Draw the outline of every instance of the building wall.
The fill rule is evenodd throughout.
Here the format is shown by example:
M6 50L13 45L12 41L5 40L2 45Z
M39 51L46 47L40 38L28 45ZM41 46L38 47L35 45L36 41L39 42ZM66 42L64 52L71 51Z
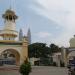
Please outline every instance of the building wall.
M56 62L56 65L59 66L60 66L61 57L61 53L59 51L58 53L54 53L53 56L53 62Z
M31 57L33 58L29 58L31 59L29 60L32 66L36 65L35 64L35 61L39 61L41 59L39 58Z
M26 46L22 46L21 44L21 46L17 45L1 45L0 48L0 56L2 52L9 49L10 50L11 49L15 50L19 53L20 57L20 61L19 61L21 65L24 61L26 56L27 58L28 56L27 52L28 50Z
M15 22L10 21L6 21L4 29L7 30L15 30L16 29L16 25Z

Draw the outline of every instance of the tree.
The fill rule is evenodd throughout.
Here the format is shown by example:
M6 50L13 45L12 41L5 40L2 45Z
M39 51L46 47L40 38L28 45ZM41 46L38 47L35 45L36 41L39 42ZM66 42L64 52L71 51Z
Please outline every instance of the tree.
M28 51L29 57L48 57L48 54L50 54L50 48L45 45L47 44L43 43L34 43L28 46Z
M50 47L52 53L60 52L61 50L61 48L60 48L56 45L55 44L51 44Z
M45 43L34 43L30 45L29 44L28 50L29 52L28 53L30 58L33 57L40 58L40 62L45 65L46 64L47 65L50 61L49 60L50 56L49 58L50 54L50 48L48 46L47 47Z
M20 66L20 70L19 70L22 75L29 75L29 74L31 71L31 66L27 59L26 59L22 65Z

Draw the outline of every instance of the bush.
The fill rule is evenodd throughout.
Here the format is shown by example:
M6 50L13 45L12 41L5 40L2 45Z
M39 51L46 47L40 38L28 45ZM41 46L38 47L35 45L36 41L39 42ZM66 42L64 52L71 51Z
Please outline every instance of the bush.
M20 70L19 70L22 75L29 75L29 74L31 71L31 66L27 59L26 59L22 65L20 66Z

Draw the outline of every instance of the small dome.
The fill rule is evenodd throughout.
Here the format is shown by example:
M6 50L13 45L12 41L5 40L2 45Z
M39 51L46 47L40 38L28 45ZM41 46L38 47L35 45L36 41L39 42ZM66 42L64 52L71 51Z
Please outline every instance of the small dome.
M27 36L23 36L24 41L25 40L28 40Z
M5 17L10 15L13 16L14 16L15 19L19 18L18 17L13 10L9 9L7 10L6 10L4 14L2 16L3 18L7 18Z
M15 12L9 9L7 10L6 10L5 14L11 14L15 15Z
M75 47L75 34L74 37L70 39L70 47Z
M23 38L27 38L27 36L23 36Z
M70 42L75 42L75 34L74 37L70 39Z

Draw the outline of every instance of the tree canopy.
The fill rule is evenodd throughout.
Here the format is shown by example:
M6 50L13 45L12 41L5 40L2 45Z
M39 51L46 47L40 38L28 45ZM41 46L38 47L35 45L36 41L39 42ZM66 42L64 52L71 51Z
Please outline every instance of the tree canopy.
M52 53L60 52L61 50L62 49L58 46L54 44L50 44L50 48Z
M50 54L50 48L48 46L47 47L45 43L34 43L28 46L29 53L28 51L29 54L29 57L48 57L48 54Z
M46 44L47 43L34 43L28 46L28 51L29 57L48 57L51 53L60 52L61 50L62 49L58 46L54 44L50 44L49 48Z
M53 53L58 52L62 49L60 48L56 45L55 44L51 44L49 47L44 43L34 43L28 46L28 52L29 58L33 58L32 57L36 58L40 58L40 62L45 65L47 65L53 62L52 55Z

